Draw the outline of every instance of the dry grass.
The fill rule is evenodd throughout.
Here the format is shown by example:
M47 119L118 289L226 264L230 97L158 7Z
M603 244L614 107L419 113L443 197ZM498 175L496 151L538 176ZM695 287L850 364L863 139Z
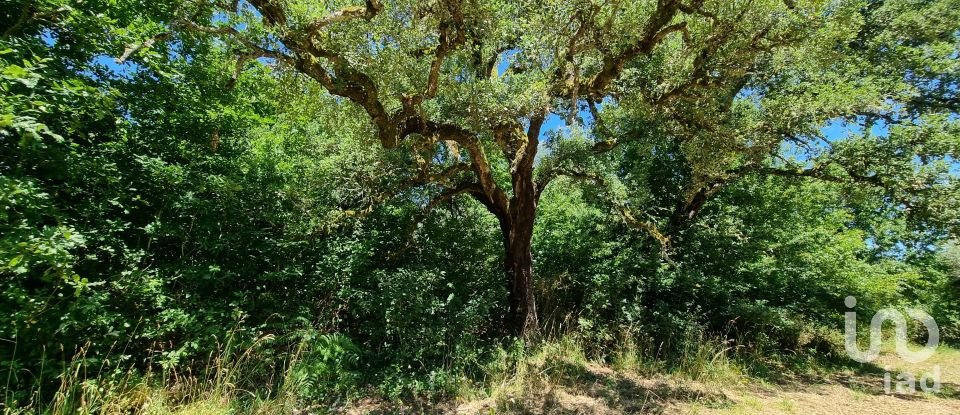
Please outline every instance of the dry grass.
M921 363L906 363L888 348L873 365L865 365L858 369L838 372L825 376L816 383L809 381L760 386L752 385L730 391L731 401L729 405L717 407L697 403L674 407L670 413L728 415L771 414L776 415L791 414L832 415L838 414L917 415L951 415L960 414L960 396L957 392L960 381L960 351L942 346L931 359ZM920 390L910 393L897 393L895 385L898 374L908 373L919 379L922 375L931 371L934 366L940 366L942 389L937 393L927 393ZM889 369L892 393L888 393L885 384L885 369Z
M36 402L37 393L33 392L34 401L12 407L2 406L4 415L42 414L47 415L101 414L106 415L125 414L162 415L212 415L244 413L261 414L293 413L293 395L282 388L271 400L247 399L251 394L237 387L237 381L247 363L256 358L255 353L264 343L271 340L273 336L265 336L256 340L248 347L238 350L233 347L231 337L217 349L221 351L211 358L203 375L197 376L177 372L173 369L160 373L148 372L142 375L133 369L122 369L119 362L111 366L88 367L84 349L77 353L70 365L58 378L59 387L50 402ZM298 356L291 356L290 367Z
M614 355L612 364L589 358L575 341L568 337L555 342L544 344L519 357L514 356L515 362L494 364L486 397L461 403L453 412L460 414L589 414L661 413L677 403L706 402L719 404L728 400L723 391L723 384L740 384L742 371L736 370L721 347L700 347L690 349L689 359L682 359L686 363L670 373L642 376L657 365L645 359L630 346L622 347Z
M799 376L783 376L783 381L773 384L745 377L736 363L726 358L725 348L702 345L685 358L679 369L669 373L650 373L647 369L650 363L630 352L617 354L611 366L586 359L575 343L568 342L547 346L532 354L508 378L495 385L488 397L461 403L454 412L461 414L610 414L633 413L736 415L759 414L883 414L960 414L960 395L956 386L960 380L960 351L943 348L930 360L921 364L906 364L890 352L884 354L877 365L865 365L859 368ZM894 380L899 372L912 373L918 377L935 365L941 366L942 388L941 393L885 394L883 367L892 367Z
M668 370L627 343L605 359L591 358L572 337L531 347L520 344L503 351L487 365L484 378L463 387L457 398L441 402L389 402L370 397L341 408L302 405L288 377L279 391L266 400L234 386L244 363L253 357L253 348L234 352L225 351L211 361L212 370L202 378L181 377L160 387L147 376L136 378L131 375L111 383L83 378L84 368L76 367L62 378L62 386L53 403L40 410L35 406L5 410L4 414L134 414L157 415L280 414L420 414L443 413L472 414L616 414L628 413L729 415L768 414L960 414L960 351L943 348L930 360L921 364L906 364L887 350L876 365L823 373L816 376L786 376L772 384L748 377L722 342L705 341L684 351L679 364ZM885 394L883 368L889 367L895 373L911 373L918 377L934 365L940 365L943 389L940 394Z

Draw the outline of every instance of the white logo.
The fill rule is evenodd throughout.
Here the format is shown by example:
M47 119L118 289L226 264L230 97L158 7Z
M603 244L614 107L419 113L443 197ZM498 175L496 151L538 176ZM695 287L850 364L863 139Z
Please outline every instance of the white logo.
M918 351L909 350L907 336L907 323L902 313L892 308L884 308L877 312L871 320L869 349L865 352L861 351L857 343L857 313L853 311L845 312L845 347L849 356L856 361L863 363L871 362L879 356L882 342L882 326L885 321L893 321L895 328L896 353L904 360L911 363L919 363L928 359L935 353L939 343L939 330L938 326L932 317L924 311L916 309L908 309L907 314L924 325L928 333L927 345ZM845 305L849 308L854 308L858 302L852 295L845 298Z
M892 308L884 308L877 312L871 320L869 346L867 351L860 350L857 340L857 313L853 311L845 312L845 348L849 357L858 362L867 363L874 361L879 357L882 343L882 329L883 323L889 321L894 324L895 332L896 352L905 361L911 363L920 363L930 358L936 351L939 344L939 328L934 319L924 311L916 309L907 309L906 314L910 317L922 323L926 329L928 334L926 345L918 351L911 350L908 345L908 324L902 312ZM920 381L920 387L927 392L937 392L940 388L940 366L935 366L931 373L924 374ZM908 393L916 390L916 379L911 373L902 373L897 376L898 381L896 389L898 393ZM891 393L891 376L888 370L884 377L884 384L886 393ZM852 310L857 304L856 297L848 296L845 300L845 305ZM931 380L934 386L927 386Z

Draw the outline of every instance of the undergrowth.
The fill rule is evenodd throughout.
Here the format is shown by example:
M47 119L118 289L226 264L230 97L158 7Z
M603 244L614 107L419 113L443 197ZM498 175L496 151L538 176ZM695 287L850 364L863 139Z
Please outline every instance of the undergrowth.
M4 414L219 414L336 413L362 401L401 410L412 405L422 408L438 408L479 401L500 412L513 412L546 399L549 392L587 387L621 389L627 384L643 385L644 380L659 379L681 390L691 384L700 389L715 390L740 385L750 380L774 380L770 373L807 373L830 370L830 362L797 353L772 353L768 350L750 350L727 339L698 334L682 341L683 346L666 356L656 351L651 340L640 341L628 336L603 353L576 334L568 334L535 342L509 341L489 352L468 371L461 364L436 370L446 376L421 393L392 394L384 385L364 384L360 350L343 334L300 333L298 341L280 364L277 380L256 384L262 375L261 353L276 343L274 336L263 336L240 348L228 338L199 370L173 367L158 370L123 367L121 362L103 362L95 368L81 350L59 376L57 392L47 398L35 390L26 401L5 400ZM425 382L417 378L407 382Z

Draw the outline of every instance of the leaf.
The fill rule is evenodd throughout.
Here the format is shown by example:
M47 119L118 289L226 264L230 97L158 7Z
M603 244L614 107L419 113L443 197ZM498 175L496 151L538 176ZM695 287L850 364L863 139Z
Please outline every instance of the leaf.
M10 269L15 267L22 262L22 261L24 257L22 254L13 258L9 261L7 265Z
M37 84L41 77L36 74L31 72L23 67L16 65L10 65L3 69L2 73L3 77L17 81L29 88L34 88Z
M16 65L10 65L3 69L2 75L10 79L19 79L27 77L31 74L23 67Z

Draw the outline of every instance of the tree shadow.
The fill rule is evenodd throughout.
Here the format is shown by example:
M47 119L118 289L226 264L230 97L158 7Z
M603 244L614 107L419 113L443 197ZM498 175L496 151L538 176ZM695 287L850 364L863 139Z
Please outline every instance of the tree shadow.
M831 383L838 384L853 390L875 396L885 395L904 400L924 400L928 396L934 396L945 399L960 400L960 385L950 382L941 382L937 391L925 392L921 385L921 378L914 373L913 385L904 389L913 391L898 391L897 384L899 380L898 376L905 372L895 370L887 371L873 364L865 364L863 369L852 373L840 373L832 375L827 381ZM931 383L927 387L934 387ZM887 383L889 381L889 390Z
M664 379L646 379L630 376L605 367L572 363L561 359L548 361L545 370L550 378L549 388L513 401L501 409L510 413L531 414L581 414L664 413L672 404L697 403L711 407L722 407L732 404L731 400L721 392L707 390Z
M934 396L946 399L960 399L960 384L949 382L941 382L938 392L923 392L920 386L920 377L913 373L916 383L913 393L898 392L896 387L899 375L906 373L895 369L885 368L873 363L861 363L845 358L833 358L819 359L809 357L801 360L782 362L771 369L768 362L755 361L740 361L747 367L751 377L758 378L775 385L782 391L818 393L818 387L826 385L839 385L857 392L875 396L889 396L904 400L922 400L929 396ZM889 392L886 385L888 375L890 384ZM762 370L755 370L760 366Z

